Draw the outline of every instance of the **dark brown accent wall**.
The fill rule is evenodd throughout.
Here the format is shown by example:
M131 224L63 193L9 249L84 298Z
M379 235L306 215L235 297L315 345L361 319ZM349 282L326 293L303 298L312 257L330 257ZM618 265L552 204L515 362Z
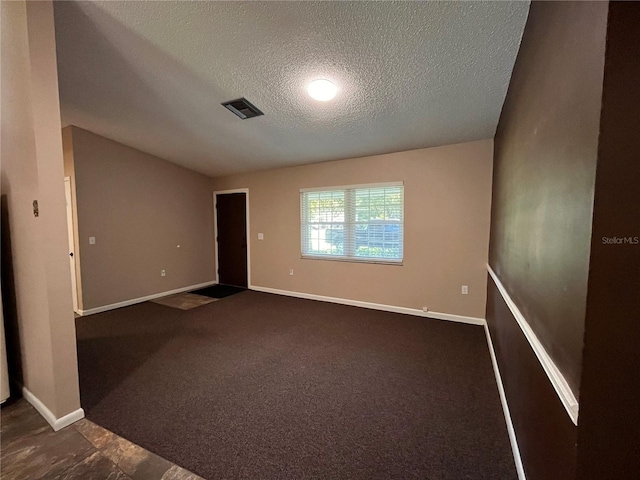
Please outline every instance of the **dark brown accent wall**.
M507 393L509 406L527 479L564 480L573 479L575 474L576 454L576 429L523 333L490 276L488 277L487 304L487 319L501 375L503 386Z
M594 188L596 176L608 8L607 2L532 2L528 20L495 138L490 264L542 344L565 377L575 395L579 399L591 244ZM534 352L491 278L489 278L487 317L526 476L530 480L567 480L576 478L578 430L567 413Z
M612 2L610 6L599 144L599 155L596 176L592 243L587 308L579 431L578 471L580 480L636 479L640 477L640 334L640 184L640 66L640 5L636 2Z
M490 264L550 355L564 375L575 395L579 395L590 244L593 194L597 152L607 13L607 2L532 2L528 19L495 139Z

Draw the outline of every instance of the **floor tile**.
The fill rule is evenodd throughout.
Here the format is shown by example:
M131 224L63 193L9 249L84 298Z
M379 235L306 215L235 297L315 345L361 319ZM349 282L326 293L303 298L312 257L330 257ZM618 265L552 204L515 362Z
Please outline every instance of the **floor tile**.
M2 444L2 480L27 479L34 480L44 478L52 478L94 453L95 449L85 438L72 428L67 428L55 433L52 429L37 435L30 435L15 439L7 448Z
M106 456L126 473L130 474L134 472L139 464L145 461L149 454L146 450L120 437L118 437L102 449L102 453Z
M179 294L173 295L151 300L151 302L166 306L183 310L189 310L218 300L218 299L205 296L188 293L181 293Z
M125 474L112 462L98 451L94 453L56 477L47 477L58 480L132 480Z
M160 480L168 470L175 465L161 457L150 453L149 457L138 465L135 471L131 475L132 480Z
M161 478L161 480L204 480L203 478L192 473L174 464Z
M16 439L31 435L37 435L51 430L50 426L33 408L29 403L23 400L2 406L0 424L0 432L3 450L10 447L11 443Z
M202 480L201 478L148 451L86 419L81 420L70 426L55 432L31 405L22 398L14 403L2 406L0 424L0 479L5 480L160 480Z
M78 431L95 447L99 449L104 447L117 438L117 435L99 426L87 419L82 419L74 424L73 427Z

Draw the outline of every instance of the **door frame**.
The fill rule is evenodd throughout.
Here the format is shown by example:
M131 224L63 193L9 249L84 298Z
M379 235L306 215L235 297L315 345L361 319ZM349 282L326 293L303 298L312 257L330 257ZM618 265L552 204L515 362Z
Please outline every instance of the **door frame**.
M218 261L218 245L217 210L216 206L217 202L217 196L221 195L237 193L244 193L246 205L245 208L246 213L245 218L247 242L247 288L252 289L251 276L251 247L250 220L249 197L249 188L240 188L238 189L222 190L213 192L214 233L214 248L215 276L216 284L219 284L219 275L218 270L219 266Z
M79 294L77 276L77 269L78 255L75 238L75 229L73 201L73 190L70 176L65 176L64 179L67 226L68 239L68 243L71 248L71 254L73 251L73 256L70 262L71 268L72 296L73 308L75 313L79 313ZM69 211L71 212L71 216L69 218Z

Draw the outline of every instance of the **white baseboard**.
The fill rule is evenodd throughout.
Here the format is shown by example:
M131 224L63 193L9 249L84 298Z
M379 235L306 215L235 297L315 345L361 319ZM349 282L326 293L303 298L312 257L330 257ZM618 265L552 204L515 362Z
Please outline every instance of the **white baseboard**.
M90 315L140 303L162 297L175 294L206 287L217 284L216 280L202 283L155 294L150 295L103 306L93 308L86 310L79 310L79 315L84 316Z
M525 474L520 454L515 432L512 421L498 365L489 330L487 324L485 323L484 327L488 346L499 393L508 432L517 473L519 480L526 480Z
M490 266L487 264L487 269L496 286L517 322L543 368L566 410L574 424L577 425L579 412L579 405L576 398L563 375L544 347L519 309L508 293L506 289Z
M23 396L41 415L50 425L54 431L57 431L72 424L85 417L82 407L60 418L56 418L54 414L31 392L27 388L23 386L22 391Z
M481 318L434 312L429 311L425 312L419 309L381 304L348 299L318 295L251 285L249 289L261 292L276 294L293 297L327 302L378 310L411 315L436 319L476 325L485 325L485 320Z

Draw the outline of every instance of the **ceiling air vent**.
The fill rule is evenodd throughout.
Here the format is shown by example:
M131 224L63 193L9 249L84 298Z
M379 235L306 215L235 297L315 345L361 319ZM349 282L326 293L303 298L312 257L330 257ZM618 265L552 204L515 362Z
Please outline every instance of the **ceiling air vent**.
M223 106L242 119L246 119L264 115L264 113L257 108L247 100L244 98L234 100L221 103L222 107Z

